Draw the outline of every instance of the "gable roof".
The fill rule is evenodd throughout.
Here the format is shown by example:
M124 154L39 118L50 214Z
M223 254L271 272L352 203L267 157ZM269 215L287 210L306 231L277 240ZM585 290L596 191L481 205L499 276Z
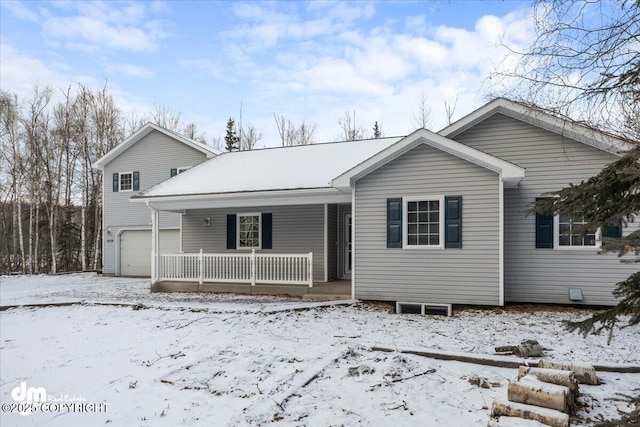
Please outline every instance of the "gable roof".
M623 140L598 130L562 119L540 110L503 98L496 98L488 103L439 131L438 134L451 139L496 114L502 114L572 139L610 153L618 155L632 147Z
M424 129L419 129L411 134L342 174L333 179L333 186L340 189L352 188L354 182L419 145L425 144L500 174L506 187L516 187L525 174L525 170L518 166L434 133Z
M368 140L315 144L311 145L260 149L256 150L223 153L147 190L133 198L140 199L182 196L233 195L238 193L273 192L280 191L332 189L332 179L400 140L401 136Z
M148 123L116 146L95 162L93 163L92 168L97 169L104 169L105 165L107 164L140 140L155 130L164 134L171 138L205 154L208 159L220 154L221 152L196 141L178 134L155 124Z

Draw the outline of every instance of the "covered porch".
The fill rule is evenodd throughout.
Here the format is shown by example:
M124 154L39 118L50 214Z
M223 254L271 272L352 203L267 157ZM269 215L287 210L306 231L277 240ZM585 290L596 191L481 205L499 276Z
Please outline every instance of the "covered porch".
M267 204L239 207L203 207L181 211L180 253L162 253L159 249L159 235L155 219L160 209L150 206L152 210L152 291L228 292L252 294L282 294L314 299L352 298L353 293L351 287L351 205L347 203L308 203L274 206Z

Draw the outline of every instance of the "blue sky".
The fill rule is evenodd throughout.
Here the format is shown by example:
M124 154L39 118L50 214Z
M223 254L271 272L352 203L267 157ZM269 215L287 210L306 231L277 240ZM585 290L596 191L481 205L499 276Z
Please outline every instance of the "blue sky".
M242 102L244 123L253 125L265 136L259 145L270 146L279 144L273 114L282 114L296 123L304 120L317 125L316 142L334 140L340 133L338 122L347 110L356 112L356 122L369 130L377 119L386 136L405 135L416 128L413 117L423 91L432 109L432 127L435 131L446 125L444 103L457 101L456 119L484 103L492 87L487 77L494 68L510 67L506 49L500 45L502 41L515 48L526 46L531 39L530 1L499 1L265 2L187 1L130 2L0 1L0 87L26 99L34 83L62 88L80 83L101 88L107 78L109 90L124 113L148 114L157 103L180 113L184 122L195 122L209 140L223 134L228 116L237 117Z

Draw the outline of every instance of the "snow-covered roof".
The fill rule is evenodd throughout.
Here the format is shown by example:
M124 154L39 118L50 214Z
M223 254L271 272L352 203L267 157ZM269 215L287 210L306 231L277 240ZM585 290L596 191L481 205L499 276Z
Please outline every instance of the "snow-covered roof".
M479 123L499 113L522 121L613 154L619 154L632 148L630 144L620 139L599 130L556 117L542 110L533 108L529 106L503 98L496 98L438 132L442 136L453 139L458 135Z
M147 190L133 198L160 198L166 196L185 196L232 193L260 192L284 190L307 190L331 188L333 179L400 140L402 136L367 140L264 149L226 153L217 156Z
M116 146L91 165L95 169L103 169L105 165L150 133L155 130L164 134L180 142L205 154L208 159L221 153L220 151L215 149L162 127L152 123L148 123L141 128Z

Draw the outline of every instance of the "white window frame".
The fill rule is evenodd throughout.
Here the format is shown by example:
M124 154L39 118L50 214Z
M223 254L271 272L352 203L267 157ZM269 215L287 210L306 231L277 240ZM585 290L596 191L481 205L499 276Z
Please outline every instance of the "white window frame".
M444 234L445 230L445 222L444 211L445 207L444 203L445 195L428 195L424 196L411 196L403 197L403 218L402 223L403 231L402 229L403 237L403 249L429 249L427 250L436 249L444 249L444 242L445 238ZM423 201L439 201L439 245L408 245L408 202L420 202Z
M248 213L236 213L236 248L239 250L253 250L251 249L260 250L262 247L262 213L256 212ZM240 217L245 217L248 216L258 216L258 246L240 246Z
M119 192L129 192L133 191L134 184L133 181L133 171L129 172L119 172L118 183L118 188ZM131 188L129 189L123 189L122 186L122 176L124 175L130 175L131 177Z
M560 215L554 215L554 217L553 248L558 250L581 251L599 249L602 244L602 235L600 227L595 231L595 245L591 245L587 246L583 245L560 245Z
M177 167L176 170L176 175L178 175L186 171L192 167L190 166L186 166L188 167Z

